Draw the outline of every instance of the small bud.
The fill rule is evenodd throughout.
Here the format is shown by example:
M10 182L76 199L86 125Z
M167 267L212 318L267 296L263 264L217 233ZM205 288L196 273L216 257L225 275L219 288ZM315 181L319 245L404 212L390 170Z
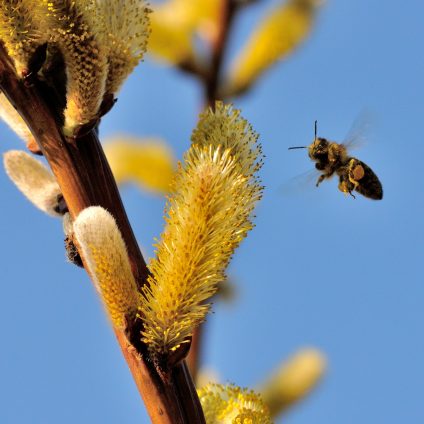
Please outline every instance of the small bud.
M62 194L54 176L42 163L35 159L27 153L22 151L9 151L4 154L4 165L6 172L11 180L24 195L38 208L50 215L55 216L62 216L61 204Z
M128 320L135 319L139 304L139 295L135 280L133 276L125 244L120 232L112 215L100 206L85 208L74 221L73 228L75 240L95 285L104 303L106 309L114 326L122 330L126 328Z

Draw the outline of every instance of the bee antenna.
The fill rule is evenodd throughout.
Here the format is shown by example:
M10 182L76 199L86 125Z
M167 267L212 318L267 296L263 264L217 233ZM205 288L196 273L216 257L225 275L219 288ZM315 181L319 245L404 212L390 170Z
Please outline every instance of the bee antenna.
M314 138L316 141L317 137L317 120L315 120L315 122L314 129L315 127L314 134Z
M300 149L307 148L307 146L297 146L295 147L289 147L288 150L296 149Z

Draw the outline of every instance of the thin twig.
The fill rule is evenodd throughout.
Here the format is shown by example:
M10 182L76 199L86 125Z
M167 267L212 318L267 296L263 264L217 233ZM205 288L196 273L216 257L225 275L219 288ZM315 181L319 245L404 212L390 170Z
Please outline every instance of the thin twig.
M189 353L187 357L187 363L191 374L196 382L199 367L201 361L203 341L204 337L203 338L205 323L201 324L193 331L192 340Z
M215 40L212 43L211 62L210 67L209 78L205 82L205 97L207 105L213 108L217 98L217 94L219 90L219 86L223 61L227 45L227 43L233 20L235 13L241 5L237 0L221 0L221 10L219 26Z
M201 81L209 80L209 70L207 66L203 63L195 59L191 58L187 58L180 61L177 65L180 70L192 75L197 78Z

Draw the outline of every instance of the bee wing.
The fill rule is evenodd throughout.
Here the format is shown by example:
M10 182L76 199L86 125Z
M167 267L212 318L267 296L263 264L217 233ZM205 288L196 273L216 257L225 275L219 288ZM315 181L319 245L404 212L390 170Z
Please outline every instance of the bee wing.
M348 151L355 150L364 146L367 142L369 138L369 134L372 127L371 123L373 121L370 113L366 111L363 111L356 117L350 129L347 134L342 143Z
M287 181L279 186L278 192L283 195L291 195L301 193L308 190L315 188L316 181L317 181L320 174L319 171L314 168L295 176L291 178Z

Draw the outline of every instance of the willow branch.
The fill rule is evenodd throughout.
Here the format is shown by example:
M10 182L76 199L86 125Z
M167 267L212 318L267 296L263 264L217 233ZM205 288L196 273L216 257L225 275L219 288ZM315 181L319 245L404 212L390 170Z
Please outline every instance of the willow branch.
M60 120L60 105L56 103L51 93L46 93L46 87L36 80L29 86L17 78L13 65L0 43L0 88L23 118L30 129L56 177L71 215L75 217L86 207L98 205L108 210L114 217L125 241L133 273L139 287L147 283L148 270L137 243L130 225L111 171L95 131L91 131L70 143L62 134ZM115 329L117 339L153 423L162 424L175 424L204 423L203 413L189 373L184 362L180 362L169 369L163 370L151 362L145 353L145 347L139 341L139 321L137 327L128 328L125 333Z
M221 7L220 20L216 38L212 41L212 48L210 70L208 78L205 81L205 98L208 106L213 107L215 103L219 87L222 65L227 45L227 43L234 17L236 12L240 6L239 2L236 0L221 0Z

